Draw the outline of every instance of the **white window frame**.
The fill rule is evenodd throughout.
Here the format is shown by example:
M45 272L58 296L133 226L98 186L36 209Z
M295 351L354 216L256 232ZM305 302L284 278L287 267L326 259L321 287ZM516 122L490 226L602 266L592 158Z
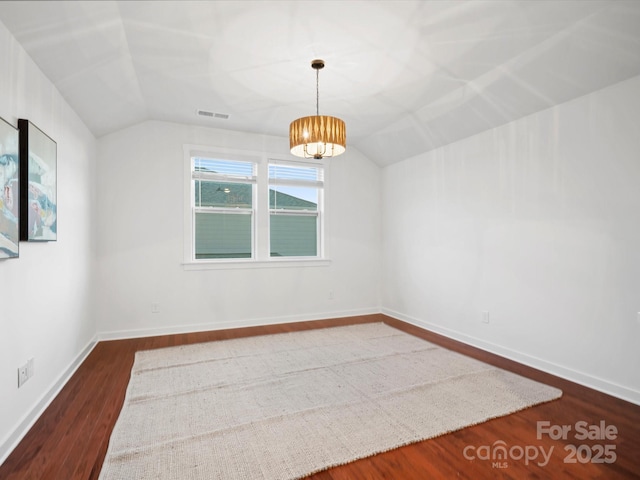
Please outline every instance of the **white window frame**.
M246 268L272 268L310 266L328 266L331 262L328 256L327 242L325 241L326 219L324 208L324 191L327 187L328 167L327 160L298 162L292 161L284 156L266 152L243 150L212 146L185 144L183 148L184 156L184 194L183 199L184 211L183 234L184 242L183 261L182 265L185 270L227 269ZM192 170L194 157L216 158L228 160L249 161L255 164L255 179L253 200L252 245L252 258L222 259L195 259L195 201L193 193L194 181ZM317 238L318 244L316 257L271 257L269 248L270 216L269 193L269 173L268 168L270 163L297 166L317 166L323 169L323 185L319 192L318 207L318 229ZM216 174L206 174L209 180ZM222 206L214 208L223 210ZM227 176L224 181L230 181ZM247 183L246 179L241 182Z

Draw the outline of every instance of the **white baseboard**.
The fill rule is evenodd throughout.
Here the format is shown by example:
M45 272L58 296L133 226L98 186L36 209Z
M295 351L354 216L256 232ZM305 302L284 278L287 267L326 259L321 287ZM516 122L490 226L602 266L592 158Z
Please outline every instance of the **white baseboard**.
M635 404L640 406L640 391L635 390L586 373L582 372L523 353L467 335L463 333L433 324L387 308L382 308L381 313L424 329L501 356L506 358L551 374Z
M15 429L4 439L0 445L0 465L5 461L10 454L24 437L46 409L51 403L91 352L97 343L96 337L94 337L88 343L40 398L36 404L26 414Z
M96 337L100 340L113 340L154 336L197 332L210 331L237 328L259 326L307 321L312 321L336 318L340 318L381 313L379 308L361 309L329 312L314 314L307 314L273 317L257 318L245 320L206 323L202 324L178 325L162 327L130 330L99 332Z

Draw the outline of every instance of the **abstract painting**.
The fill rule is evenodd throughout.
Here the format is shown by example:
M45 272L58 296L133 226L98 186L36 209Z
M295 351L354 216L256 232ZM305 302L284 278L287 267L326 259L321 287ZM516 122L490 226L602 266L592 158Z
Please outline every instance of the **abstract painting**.
M0 246L0 259L19 257L19 174L20 170L19 153L19 130L0 118Z
M57 144L37 127L28 120L18 119L18 126L20 133L21 183L20 210L20 239L30 241L57 241Z

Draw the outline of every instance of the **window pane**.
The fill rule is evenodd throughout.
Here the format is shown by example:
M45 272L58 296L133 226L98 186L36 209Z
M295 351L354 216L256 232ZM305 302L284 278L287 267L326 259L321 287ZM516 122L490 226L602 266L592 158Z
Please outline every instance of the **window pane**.
M193 159L194 163L193 172L203 172L225 174L232 176L250 177L253 176L253 163L251 162L224 160L197 157Z
M270 214L270 248L272 257L285 256L317 256L317 217L312 215L308 216L288 215L280 214Z
M240 208L252 208L252 203L253 189L251 184L218 182L195 180L195 184L194 193L196 206Z
M304 210L313 211L318 211L318 188L308 187L271 186L269 192L270 196L269 205L270 209Z
M196 227L195 236L195 259L220 258L251 258L251 228L252 214L195 213L195 220Z
M271 164L269 166L269 179L276 179L298 180L313 181L318 181L322 180L320 173L321 169L317 167L302 167L285 165Z

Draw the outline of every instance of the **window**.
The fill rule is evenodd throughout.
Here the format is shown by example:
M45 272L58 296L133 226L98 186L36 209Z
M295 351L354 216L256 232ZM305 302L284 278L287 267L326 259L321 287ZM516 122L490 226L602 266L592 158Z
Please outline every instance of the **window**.
M319 205L322 195L323 186L322 177L322 168L315 166L296 166L269 162L269 199L270 253L271 257L308 256L314 257L318 255L319 247Z
M310 162L300 163L269 157L263 154L227 150L209 151L204 147L185 146L186 173L185 206L185 264L218 265L263 263L273 265L283 261L314 261L314 265L324 258L323 234L324 164Z
M192 174L194 207L193 211L194 221L195 259L246 258L253 258L253 251L255 170L255 164L250 162L194 157Z

